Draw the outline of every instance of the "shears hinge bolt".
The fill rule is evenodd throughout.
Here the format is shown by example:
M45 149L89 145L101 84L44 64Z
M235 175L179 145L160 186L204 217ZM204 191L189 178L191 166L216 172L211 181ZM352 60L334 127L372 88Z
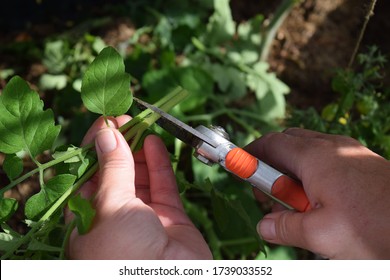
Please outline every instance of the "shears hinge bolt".
M208 128L211 130L224 138L228 140L230 140L229 134L226 131L223 127L219 126L216 126L212 125Z

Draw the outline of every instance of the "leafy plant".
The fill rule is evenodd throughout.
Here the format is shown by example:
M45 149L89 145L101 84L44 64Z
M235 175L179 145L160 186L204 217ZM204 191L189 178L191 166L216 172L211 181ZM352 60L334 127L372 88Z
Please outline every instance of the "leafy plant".
M86 233L92 223L94 212L90 202L75 194L79 187L95 173L98 168L98 163L91 153L94 145L90 144L80 148L74 146L62 147L52 154L52 160L44 163L38 161L37 157L47 150L51 150L60 131L61 127L54 123L53 114L50 109L43 110L43 103L38 94L29 88L28 84L18 76L10 80L0 97L0 151L6 154L4 169L10 179L10 183L0 190L1 194L0 203L0 220L3 231L0 236L0 250L3 254L2 258L56 258L63 257L68 234L76 223L80 233ZM124 65L121 56L111 47L106 47L88 68L83 79L82 96L86 107L95 113L102 114L105 119L109 116L116 116L127 112L130 107L132 99L130 88L130 78L124 71ZM25 235L21 235L10 228L6 222L16 210L18 203L15 199L4 197L5 192L36 173L39 174L40 191L27 200L24 210L27 225L31 228ZM158 119L158 115L146 109L122 127L122 131L128 130L124 135L134 149L147 128ZM170 109L186 96L186 92L180 89L176 89L161 100L158 105L165 110ZM76 216L75 222L67 226L59 222L63 208L67 204ZM25 152L34 163L36 168L20 176L22 171L22 161L16 153ZM51 233L59 228L63 229L63 240L59 247L51 243ZM44 171L62 164L60 171L49 179L44 176ZM114 98L120 98L120 102L113 102Z
M307 110L294 110L289 122L290 125L303 127L329 133L348 135L357 139L369 148L390 159L390 90L385 88L382 84L386 59L380 52L377 47L371 46L366 53L358 55L357 60L359 65L356 70L338 70L335 75L332 81L332 87L334 91L340 95L339 99L325 106L320 113L311 108Z

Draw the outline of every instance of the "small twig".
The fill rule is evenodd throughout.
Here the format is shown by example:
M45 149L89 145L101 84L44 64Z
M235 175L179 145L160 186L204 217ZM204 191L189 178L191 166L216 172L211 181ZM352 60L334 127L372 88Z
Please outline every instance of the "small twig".
M369 0L371 1L366 16L365 14L365 19L363 25L363 26L360 32L354 49L347 67L347 69L351 69L352 65L355 60L356 56L358 52L364 35L369 21L370 19L374 14L374 10L377 0Z
M300 2L300 0L284 0L279 6L275 12L274 16L272 17L268 26L264 27L261 33L262 37L262 41L261 41L259 54L260 56L260 61L267 61L271 47L272 43L273 42L277 32L285 20L292 9L296 4Z

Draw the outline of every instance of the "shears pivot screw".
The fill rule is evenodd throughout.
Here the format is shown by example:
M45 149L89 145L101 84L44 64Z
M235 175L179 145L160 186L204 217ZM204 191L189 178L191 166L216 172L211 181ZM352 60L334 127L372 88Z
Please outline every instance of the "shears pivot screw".
M219 126L216 126L212 125L209 127L210 129L211 130L224 138L228 140L230 140L229 134L226 131L223 127Z

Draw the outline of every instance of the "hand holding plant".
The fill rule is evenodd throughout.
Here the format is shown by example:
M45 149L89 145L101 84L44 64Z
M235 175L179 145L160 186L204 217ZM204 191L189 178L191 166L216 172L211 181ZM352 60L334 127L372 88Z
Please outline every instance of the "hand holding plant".
M27 83L19 77L12 78L0 96L0 151L6 154L4 169L10 180L9 184L0 190L0 223L3 231L0 235L0 252L4 253L1 258L63 258L68 239L76 225L80 234L85 234L90 230L92 223L100 225L102 215L99 208L98 217L94 220L96 212L92 207L93 199L89 194L87 200L76 194L80 188L98 169L99 165L91 149L96 148L101 160L105 161L102 152L118 147L128 151L118 151L126 168L127 174L120 173L106 180L117 182L113 185L131 187L134 195L134 173L131 153L126 141L131 142L130 149L135 150L146 129L160 117L149 110L145 110L131 120L127 117L118 118L119 132L110 128L110 118L123 114L128 110L132 102L129 74L125 73L122 57L113 48L109 47L103 50L86 71L83 81L81 96L87 109L103 115L99 120L96 127L87 135L85 142L91 142L96 131L105 124L107 135L120 135L118 142L106 140L105 145L90 143L79 148L72 145L58 148L52 155L53 160L43 163L37 160L39 155L52 147L62 127L54 124L53 114L51 110L43 110L43 104L38 94L30 89ZM24 212L30 230L24 235L17 233L6 223L18 208L18 203L15 199L4 196L5 192L37 173L41 190L26 201ZM178 88L157 102L165 110L169 110L187 95L184 90ZM23 175L23 163L16 153L21 151L25 152L37 167ZM66 205L75 215L73 221L62 227L62 210ZM44 175L44 171L55 168L54 174L47 179ZM104 168L101 174L103 179L106 173ZM126 200L125 193L119 197ZM56 241L51 240L56 236L60 239ZM84 192L92 189L85 187ZM144 186L149 184L144 181Z
M90 142L96 133L95 138L100 168L99 174L86 183L80 190L87 199L95 192L95 203L96 215L91 231L84 235L79 235L75 230L70 238L69 253L70 258L93 259L208 259L212 257L209 249L202 236L192 223L185 213L179 195L176 181L165 146L160 139L155 136L148 136L145 140L144 146L142 150L134 154L134 158L123 136L115 128L107 128L101 117L91 128L84 139L85 144ZM127 117L123 116L115 120L120 127Z

